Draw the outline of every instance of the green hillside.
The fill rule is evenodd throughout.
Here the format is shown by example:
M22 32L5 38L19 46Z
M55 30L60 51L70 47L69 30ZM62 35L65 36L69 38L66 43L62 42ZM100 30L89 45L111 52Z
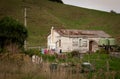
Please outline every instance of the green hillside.
M87 9L70 6L54 2L52 2L48 0L0 0L0 18L1 18L5 16L11 16L13 17L22 23L24 23L24 7L27 7L27 27L29 32L29 36L27 42L28 46L39 46L44 47L46 46L46 42L47 36L49 33L52 26L59 28L66 28L83 29L99 30L103 30L114 37L115 37L118 39L120 39L120 14L110 13L98 11Z

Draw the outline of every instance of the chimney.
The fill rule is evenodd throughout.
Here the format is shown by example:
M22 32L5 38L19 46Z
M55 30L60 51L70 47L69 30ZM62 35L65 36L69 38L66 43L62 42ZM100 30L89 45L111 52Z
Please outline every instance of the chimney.
M54 40L54 27L52 25L51 32L51 41L53 44Z

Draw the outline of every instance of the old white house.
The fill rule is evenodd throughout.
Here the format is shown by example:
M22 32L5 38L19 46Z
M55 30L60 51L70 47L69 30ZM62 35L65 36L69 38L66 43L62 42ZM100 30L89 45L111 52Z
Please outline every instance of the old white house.
M82 53L90 51L93 51L94 52L99 49L98 44L99 40L102 38L110 38L111 36L107 34L103 31L97 31L89 30L85 30L69 29L55 29L53 26L51 29L51 32L47 38L47 43L48 49L52 50L50 49L54 50L59 53L59 52L63 51L61 52L69 52L75 50L77 50L81 52Z

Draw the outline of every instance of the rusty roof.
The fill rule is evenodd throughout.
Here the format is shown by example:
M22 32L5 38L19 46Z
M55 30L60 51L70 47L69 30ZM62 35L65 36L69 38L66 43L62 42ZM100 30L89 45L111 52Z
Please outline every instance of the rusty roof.
M111 36L103 31L97 30L83 30L69 29L54 29L56 32L62 36L69 37L111 37Z

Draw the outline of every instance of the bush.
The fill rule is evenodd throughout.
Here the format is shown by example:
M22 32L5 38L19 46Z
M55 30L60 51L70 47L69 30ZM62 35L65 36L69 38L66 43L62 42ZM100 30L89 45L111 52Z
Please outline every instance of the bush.
M99 53L104 54L108 52L103 48L102 48L98 51L95 52L97 53Z
M120 45L116 45L118 46L115 46L115 51L120 52Z
M14 19L10 17L4 17L4 18L0 20L0 47L1 49L5 49L10 52L15 53L13 52L18 52L20 48L21 50L22 46L23 48L24 42L28 36L28 32L26 27L25 29L25 26L19 22Z
M115 79L120 79L120 72L117 72L115 75Z
M63 3L62 0L48 0L51 1L61 3Z
M54 55L42 55L43 60L51 62L55 61L55 59L56 59Z
M34 49L30 49L26 51L23 52L26 54L30 56L31 58L34 54L35 55L41 56L42 55L39 50Z
M80 54L79 51L75 50L71 52L71 56L74 57L79 57Z

